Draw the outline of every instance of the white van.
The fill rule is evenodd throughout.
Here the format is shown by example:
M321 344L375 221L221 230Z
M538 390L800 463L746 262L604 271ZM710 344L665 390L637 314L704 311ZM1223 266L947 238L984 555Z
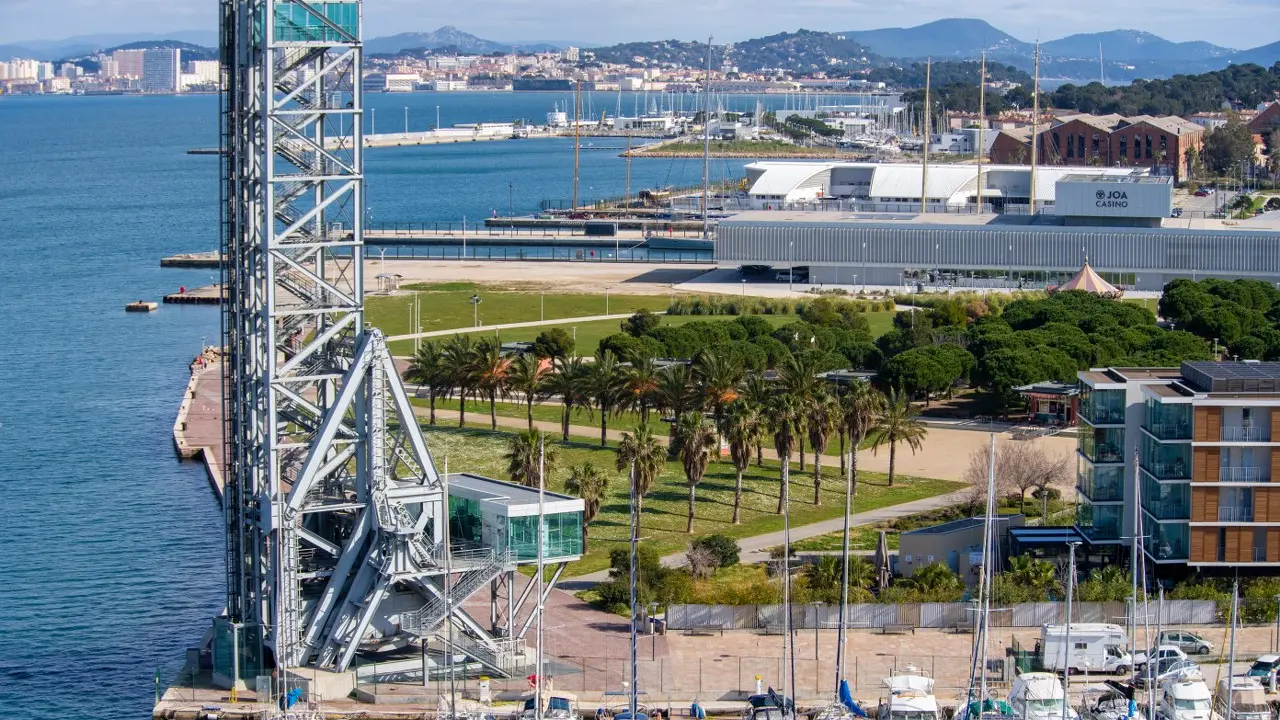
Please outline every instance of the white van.
M1040 643L1042 663L1046 671L1061 672L1065 666L1074 671L1085 671L1124 674L1130 673L1134 665L1132 657L1126 652L1127 636L1123 628L1116 624L1098 623L1075 623L1070 625L1070 653L1066 651L1067 625L1043 625Z

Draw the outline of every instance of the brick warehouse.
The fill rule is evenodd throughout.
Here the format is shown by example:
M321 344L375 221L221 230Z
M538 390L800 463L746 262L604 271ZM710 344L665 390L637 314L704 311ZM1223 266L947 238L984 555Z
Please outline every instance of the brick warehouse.
M1188 175L1188 150L1202 147L1205 128L1178 117L1099 115L1080 114L1057 117L1046 127L1040 130L1037 140L1038 163L1044 165L1095 166L1149 168L1158 172L1162 167L1178 181ZM1031 127L1000 131L991 147L992 162L1007 164L1030 164Z

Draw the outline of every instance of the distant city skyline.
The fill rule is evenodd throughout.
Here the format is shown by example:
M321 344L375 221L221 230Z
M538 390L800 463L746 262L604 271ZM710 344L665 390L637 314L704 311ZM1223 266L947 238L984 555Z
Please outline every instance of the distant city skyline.
M695 3L673 0L649 0L645 3L598 3L581 0L489 0L482 15L465 3L422 3L415 0L366 0L366 38L411 31L427 32L446 25L498 42L574 42L591 45L659 39L692 39L713 35L722 43L799 29L842 31L916 25L948 17L977 17L1024 41L1050 40L1073 34L1124 29L1145 30L1172 41L1204 40L1225 47L1247 49L1279 41L1280 2L1276 0L1131 0L1121 8L1111 0L1075 0L1069 3L1042 4L1027 0L981 0L959 5L950 0L902 0L891 4L876 0L792 0L786 3L742 0ZM146 34L216 29L218 0L0 0L0 14L7 20L0 29L0 43L20 43L102 33Z

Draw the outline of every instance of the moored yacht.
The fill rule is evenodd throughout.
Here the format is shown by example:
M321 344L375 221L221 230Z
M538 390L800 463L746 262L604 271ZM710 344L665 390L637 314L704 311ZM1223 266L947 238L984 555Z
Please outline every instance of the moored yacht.
M1079 720L1079 714L1072 708L1067 706L1066 695L1061 680L1056 674L1047 672L1027 672L1020 675L1014 680L1008 700L1014 716L1023 720Z
M882 698L877 709L877 720L939 720L938 704L933 692L934 680L913 666L908 665L903 671L887 678L883 682L888 691L887 697Z

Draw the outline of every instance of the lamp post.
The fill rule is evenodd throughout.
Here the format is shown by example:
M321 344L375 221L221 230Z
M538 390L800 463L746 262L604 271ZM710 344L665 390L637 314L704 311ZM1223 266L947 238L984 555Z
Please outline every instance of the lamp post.
M741 281L742 285L742 297L746 298L745 297L745 290L746 282L747 282L745 278L744 277Z
M793 250L794 246L794 241L789 241L788 248L788 288L789 292L793 292L794 270L794 254Z
M610 296L609 298L610 287L606 285L605 289L606 309L606 316L610 314Z
M441 129L440 114L440 106L436 104L436 125L435 125L437 132Z
M479 327L478 318L478 306L482 299L477 295L471 296L470 301L473 306L473 327Z
M409 110L408 106L404 106L404 133L407 135L409 131L409 120L408 118Z

